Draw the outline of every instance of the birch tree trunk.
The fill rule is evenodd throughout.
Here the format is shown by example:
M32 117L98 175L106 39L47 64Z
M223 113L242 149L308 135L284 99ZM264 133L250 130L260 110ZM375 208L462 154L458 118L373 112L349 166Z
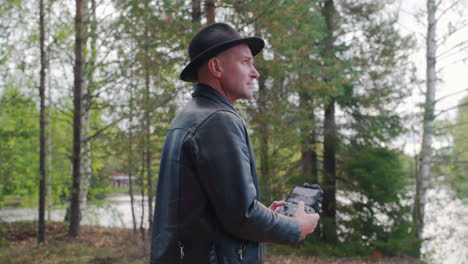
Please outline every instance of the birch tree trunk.
M95 0L84 0L84 28L89 27L89 31L85 30L83 41L87 47L85 54L89 57L84 67L85 69L84 75L86 76L83 83L83 90L84 94L83 99L82 128L82 167L80 199L80 203L82 208L86 207L88 194L90 185L90 179L92 175L92 161L91 157L92 151L92 146L90 136L91 114L91 107L93 103L94 77L96 55L97 29L96 8L96 4ZM91 2L91 10L87 7ZM86 45L89 41L89 47Z
M89 83L85 81L83 87L85 96L83 96L83 103L82 124L82 150L81 154L82 158L81 166L80 189L80 204L81 208L85 208L87 203L87 198L89 187L89 180L91 176L92 171L91 156L91 143L89 139L90 133L90 120L91 116L88 106L89 108L90 101L88 96L89 92Z
M427 15L428 21L427 25L426 48L426 61L427 65L426 72L426 90L424 108L423 131L418 173L416 180L417 181L416 188L417 199L415 209L415 218L417 229L417 235L419 239L423 238L424 221L426 201L426 194L429 184L431 176L432 136L433 138L434 122L435 94L436 88L436 51L437 47L436 38L436 26L437 22L435 16L437 7L434 0L427 0Z

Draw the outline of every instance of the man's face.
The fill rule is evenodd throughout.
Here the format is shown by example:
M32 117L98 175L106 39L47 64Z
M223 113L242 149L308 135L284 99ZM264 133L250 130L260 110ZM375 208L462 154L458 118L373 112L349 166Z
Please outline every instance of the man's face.
M225 51L217 56L221 61L222 67L222 74L220 80L222 88L226 94L228 100L232 103L239 99L248 99L252 98L253 94L254 80L259 77L259 73L256 70L253 64L254 60L249 47L245 44L241 44Z

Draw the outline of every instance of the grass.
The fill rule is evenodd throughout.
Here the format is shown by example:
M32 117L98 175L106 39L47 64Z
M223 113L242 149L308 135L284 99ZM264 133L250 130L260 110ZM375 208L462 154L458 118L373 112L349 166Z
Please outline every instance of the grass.
M0 263L5 264L27 263L54 264L79 264L86 263L95 264L120 263L132 264L149 263L149 243L143 243L140 234L134 235L132 230L119 228L107 228L82 225L79 238L71 238L67 237L68 224L64 222L47 222L46 243L40 247L37 246L37 222L21 222L5 223L0 221ZM324 264L328 263L351 264L377 263L384 264L406 264L421 263L413 258L385 258L377 252L367 257L351 257L343 258L307 256L303 254L304 250L283 246L269 245L267 251L268 255L264 264Z

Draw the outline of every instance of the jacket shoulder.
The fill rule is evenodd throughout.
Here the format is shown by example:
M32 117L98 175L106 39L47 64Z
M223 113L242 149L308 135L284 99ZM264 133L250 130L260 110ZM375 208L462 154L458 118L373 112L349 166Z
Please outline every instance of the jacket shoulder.
M232 118L237 119L242 122L242 118L234 111L228 107L216 102L210 100L205 98L194 98L186 105L182 109L176 116L172 122L169 130L182 129L187 131L193 133L209 119L214 116L224 116L224 118Z

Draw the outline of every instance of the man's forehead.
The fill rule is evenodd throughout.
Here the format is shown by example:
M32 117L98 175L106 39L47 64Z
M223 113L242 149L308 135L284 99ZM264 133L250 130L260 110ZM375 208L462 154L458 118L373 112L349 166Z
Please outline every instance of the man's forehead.
M248 57L253 58L251 51L248 45L243 43L243 44L238 45L224 51L219 54L221 56L226 56L244 57Z
M237 46L238 49L241 54L242 52L242 55L247 55L251 57L252 57L252 54L250 49L248 45L246 44L241 44Z

